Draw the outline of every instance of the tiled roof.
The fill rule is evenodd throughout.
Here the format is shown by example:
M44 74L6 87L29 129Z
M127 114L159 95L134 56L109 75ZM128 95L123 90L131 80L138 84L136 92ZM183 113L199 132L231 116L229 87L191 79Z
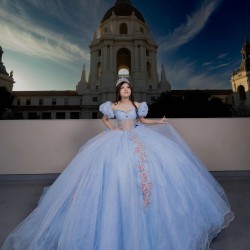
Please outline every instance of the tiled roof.
M56 91L52 90L50 91L13 91L12 94L17 97L26 96L78 96L77 92L75 91L68 90L62 91Z

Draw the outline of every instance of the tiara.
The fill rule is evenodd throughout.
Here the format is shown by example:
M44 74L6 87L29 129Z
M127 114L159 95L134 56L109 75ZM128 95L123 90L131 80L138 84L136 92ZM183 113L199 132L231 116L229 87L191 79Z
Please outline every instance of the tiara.
M121 77L121 79L120 77L116 83L116 86L120 84L121 82L125 82L129 84L130 84L129 80L127 78Z

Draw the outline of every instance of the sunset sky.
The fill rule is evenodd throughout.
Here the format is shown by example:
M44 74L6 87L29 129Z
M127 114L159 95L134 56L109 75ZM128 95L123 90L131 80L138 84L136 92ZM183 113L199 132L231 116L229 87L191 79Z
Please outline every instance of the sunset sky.
M14 90L75 90L76 84L80 81L83 64L85 64L88 77L90 59L89 48L93 35L106 11L114 5L115 0L10 0L0 0L0 44L4 52L3 57L3 62L8 73L13 70L15 83ZM236 70L242 58L240 53L246 34L250 41L250 0L244 0L159 0L151 1L135 0L131 3L140 11L153 34L158 45L158 71L160 75L161 64L165 65L167 77L171 84L173 89L230 89L230 77L232 70Z

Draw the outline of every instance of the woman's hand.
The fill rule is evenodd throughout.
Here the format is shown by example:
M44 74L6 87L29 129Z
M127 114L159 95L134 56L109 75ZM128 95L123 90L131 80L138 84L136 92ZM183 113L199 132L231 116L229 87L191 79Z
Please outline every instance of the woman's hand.
M166 117L165 119L165 115L163 118L157 121L157 124L164 124L168 123L168 119Z

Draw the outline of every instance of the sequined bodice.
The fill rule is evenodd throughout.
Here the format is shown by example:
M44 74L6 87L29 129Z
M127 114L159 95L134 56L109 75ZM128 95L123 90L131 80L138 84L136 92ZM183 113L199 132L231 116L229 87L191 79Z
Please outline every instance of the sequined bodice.
M135 109L131 109L127 111L117 110L113 110L117 121L118 128L122 130L130 130L134 128L135 128L136 124L136 119L137 117Z

